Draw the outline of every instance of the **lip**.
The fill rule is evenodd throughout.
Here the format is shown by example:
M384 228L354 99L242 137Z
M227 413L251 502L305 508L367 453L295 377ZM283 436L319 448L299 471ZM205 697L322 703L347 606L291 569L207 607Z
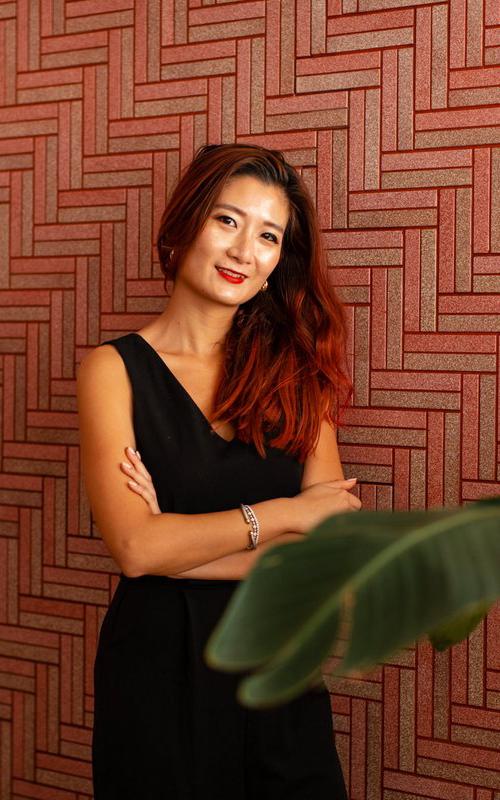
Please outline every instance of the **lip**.
M235 274L234 279L235 280L239 280L237 281L243 280L247 277L245 274L237 272L236 270L232 270L232 268L227 268L238 275L238 279ZM226 269L220 265L214 264L215 268L219 270ZM229 280L229 276L225 276L223 277L228 277Z

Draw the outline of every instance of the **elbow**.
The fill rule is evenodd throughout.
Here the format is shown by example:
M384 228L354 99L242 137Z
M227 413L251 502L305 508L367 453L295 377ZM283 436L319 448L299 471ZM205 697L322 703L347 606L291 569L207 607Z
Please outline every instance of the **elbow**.
M123 573L126 577L133 578L141 577L145 573L139 561L137 550L132 539L127 539L123 546L120 556L120 567Z
M144 575L151 574L169 574L163 570L168 566L162 563L162 568L161 572L155 572L151 557L151 553L148 554L148 549L145 545L145 541L146 537L143 533L140 537L132 536L126 538L121 549L120 558L121 569L126 576L132 578L138 578Z
M120 554L120 565L123 572L127 577L136 578L146 575L164 575L175 574L184 568L174 562L178 561L171 552L167 554L162 546L161 553L157 551L154 542L155 537L147 534L153 534L156 529L142 526L140 535L132 533L124 538ZM164 543L165 538L160 535L160 541ZM159 518L156 516L151 516L151 521Z

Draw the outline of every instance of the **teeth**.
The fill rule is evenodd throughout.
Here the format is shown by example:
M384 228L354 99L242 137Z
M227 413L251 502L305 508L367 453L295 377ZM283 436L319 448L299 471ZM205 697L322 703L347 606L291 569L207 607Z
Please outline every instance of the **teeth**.
M244 277L242 274L226 269L219 267L217 267L219 270L233 276L238 277Z

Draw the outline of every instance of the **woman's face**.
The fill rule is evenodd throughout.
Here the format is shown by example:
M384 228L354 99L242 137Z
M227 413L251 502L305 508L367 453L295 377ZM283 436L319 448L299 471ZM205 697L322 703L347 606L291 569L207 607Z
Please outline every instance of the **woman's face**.
M289 214L287 197L279 187L266 185L252 176L244 175L233 178L222 190L215 202L203 227L185 255L176 275L175 284L189 289L197 294L227 306L237 306L255 296L278 263L282 249L283 238ZM244 277L236 280L226 276L217 267L235 271Z

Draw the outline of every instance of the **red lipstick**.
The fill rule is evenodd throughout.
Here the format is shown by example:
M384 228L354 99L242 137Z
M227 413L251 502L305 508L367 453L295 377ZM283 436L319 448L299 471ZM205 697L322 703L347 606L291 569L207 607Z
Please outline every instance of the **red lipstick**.
M244 281L246 276L239 276L231 274L223 270L220 267L216 266L217 272L218 270L219 275L231 283L235 284L239 284Z

